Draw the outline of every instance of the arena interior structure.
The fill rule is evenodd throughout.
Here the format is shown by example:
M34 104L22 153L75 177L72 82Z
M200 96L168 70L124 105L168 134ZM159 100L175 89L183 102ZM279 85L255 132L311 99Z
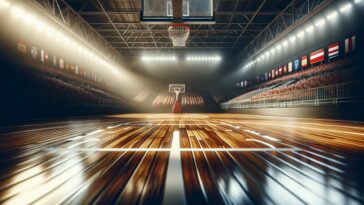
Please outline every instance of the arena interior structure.
M364 52L364 0L0 0L0 204L150 204L177 205L198 204L364 204L364 66L363 62Z

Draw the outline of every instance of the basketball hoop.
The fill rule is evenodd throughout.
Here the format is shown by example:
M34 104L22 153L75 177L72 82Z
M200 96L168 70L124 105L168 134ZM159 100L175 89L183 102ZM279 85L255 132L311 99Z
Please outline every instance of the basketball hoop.
M190 30L190 29L187 25L181 24L172 24L168 29L169 36L172 41L174 47L184 47L185 45L185 43L189 36Z
M185 84L169 84L169 93L175 93L176 95L176 100L177 100L180 93L185 93Z

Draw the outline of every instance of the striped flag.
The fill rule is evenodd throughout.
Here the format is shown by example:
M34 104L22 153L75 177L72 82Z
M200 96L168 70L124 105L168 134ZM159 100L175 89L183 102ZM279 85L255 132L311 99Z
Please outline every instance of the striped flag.
M41 51L40 58L41 62L44 62L45 60L45 53L43 49Z
M64 67L64 61L61 57L59 60L59 66L62 70Z
M19 40L17 44L17 47L18 51L23 52L21 53L25 53L27 48L26 49L26 45L24 41Z
M292 72L293 70L293 64L294 63L290 62L288 64L288 72Z
M345 53L348 53L355 50L356 46L356 36L352 36L352 37L345 39Z
M335 43L331 45L328 48L328 58L331 59L339 56L339 43Z
M301 60L301 67L303 68L307 67L308 63L307 58L307 56L303 56Z
M325 54L324 49L319 49L321 50L318 50L314 52L313 51L310 55L310 62L311 64L315 64L315 63L323 61L325 58Z
M294 70L298 70L300 66L300 59L296 59L294 62Z
M284 69L284 74L288 73L287 72L287 65L284 65L283 71Z

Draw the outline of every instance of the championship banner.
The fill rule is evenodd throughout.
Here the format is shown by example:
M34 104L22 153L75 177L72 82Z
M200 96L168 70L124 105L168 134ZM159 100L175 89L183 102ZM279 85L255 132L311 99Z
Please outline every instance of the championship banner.
M319 49L321 50L318 50L314 52L313 51L310 55L310 63L313 64L323 61L324 61L325 57L325 54L324 49Z
M64 61L61 57L59 60L59 66L62 70L64 67Z
M55 56L53 56L53 60L52 63L54 67L57 67L57 57Z
M303 56L301 59L301 67L303 68L307 67L308 63L307 58L307 56Z
M292 72L293 70L293 66L292 62L289 62L288 65L288 72Z
M275 69L273 69L272 72L272 78L275 78Z
M38 51L36 47L34 46L32 46L30 50L31 57L34 59L37 59L38 53Z
M283 75L283 67L281 67L283 66L279 67L279 76Z
M356 48L356 36L352 36L352 37L345 39L345 53L348 53L354 51Z
M26 44L22 41L18 41L17 46L17 50L24 53L26 52Z
M331 59L339 56L339 43L335 43L331 45L328 48L328 58Z
M47 52L45 50L44 52L44 62L48 62L49 57Z
M285 75L287 72L287 65L284 65L283 71Z
M45 58L45 53L43 49L41 49L40 56L41 63L42 62L44 62Z
M300 59L296 59L294 62L294 70L297 70L295 71L299 70L300 66Z

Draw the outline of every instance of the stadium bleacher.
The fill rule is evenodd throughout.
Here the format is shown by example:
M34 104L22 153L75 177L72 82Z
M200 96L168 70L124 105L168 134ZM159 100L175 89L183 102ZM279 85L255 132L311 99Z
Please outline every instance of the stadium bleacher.
M340 60L318 65L311 68L307 69L288 75L279 77L269 81L253 86L251 90L244 93L228 101L227 103L236 103L243 102L250 99L253 100L270 96L293 92L301 90L320 87L330 85L346 82L354 81L355 77L354 73L357 69L352 67L352 59L340 59Z

